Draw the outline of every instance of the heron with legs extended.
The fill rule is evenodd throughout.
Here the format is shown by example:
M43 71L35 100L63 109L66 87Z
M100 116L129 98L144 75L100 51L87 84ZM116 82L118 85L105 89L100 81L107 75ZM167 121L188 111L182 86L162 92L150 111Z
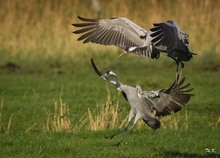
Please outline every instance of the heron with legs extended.
M193 94L188 93L194 89L188 87L191 85L189 83L184 85L185 77L182 78L178 84L176 84L176 79L174 82L169 88L155 91L142 91L141 87L138 84L135 88L127 85L122 84L117 77L117 75L112 71L108 71L103 75L97 68L92 58L91 63L93 68L99 77L115 85L115 86L123 95L126 100L130 103L131 109L129 115L128 121L124 129L112 135L107 137L107 138L111 139L117 135L124 132L129 131L119 142L114 145L118 147L124 139L131 134L137 122L141 119L150 127L154 130L158 129L161 123L156 117L164 116L169 115L173 112L175 113L181 110L182 106L189 102ZM128 130L129 125L134 117L134 122L130 130Z
M122 18L98 19L91 19L85 18L78 16L82 23L77 23L71 24L76 27L80 27L80 29L73 32L75 34L84 34L78 38L79 41L84 39L83 43L87 43L90 42L105 45L114 45L121 48L125 51L123 54L133 53L144 57L148 57L154 59L158 59L161 53L166 53L168 57L172 58L176 62L177 66L176 71L176 81L179 74L179 80L181 77L182 71L184 67L184 62L190 60L194 54L189 50L188 43L188 36L178 25L175 21L170 20L166 22L160 23L155 23L153 28L148 31L139 26L133 22L126 18ZM179 72L179 64L181 64L181 68Z

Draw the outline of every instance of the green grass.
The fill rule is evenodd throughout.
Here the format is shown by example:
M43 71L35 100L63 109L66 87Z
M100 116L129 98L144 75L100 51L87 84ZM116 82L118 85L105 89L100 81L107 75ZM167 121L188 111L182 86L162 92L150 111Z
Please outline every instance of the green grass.
M220 76L219 51L220 53L219 37L220 21L215 19L219 12L220 1L204 1L194 0L180 1L144 0L134 4L133 1L125 1L112 0L110 4L108 1L97 1L99 7L91 0L83 1L79 0L69 1L23 1L22 3L18 0L0 1L0 21L1 25L0 34L0 131L0 157L122 157L208 157L220 157L220 145L219 141L220 125L220 84L219 80ZM153 23L171 19L176 20L183 30L189 34L189 46L192 51L198 54L194 59L186 64L184 72L186 79L194 89L195 95L183 110L171 117L171 121L178 124L177 129L163 127L154 132L146 125L142 125L135 129L133 134L129 137L117 148L110 146L119 140L120 136L112 140L107 140L103 137L112 133L119 129L108 128L98 131L90 131L89 126L89 120L81 129L76 128L82 118L88 111L88 107L92 111L98 111L97 106L105 103L110 91L111 97L119 102L119 111L123 111L121 118L125 118L129 112L130 107L121 94L116 91L115 87L98 78L92 69L90 63L90 58L93 57L98 67L104 71L111 69L117 73L122 83L135 86L137 84L141 85L144 90L155 90L169 87L175 77L175 63L170 59L162 56L158 61L138 57L134 55L118 57L120 53L119 49L92 44L84 45L77 41L78 36L70 33L75 30L70 24L78 22L77 15L93 18L99 17L106 18L122 16L126 17L147 29L151 28ZM46 131L45 127L48 121L48 115L59 120L58 113L53 115L54 109L54 102L61 100L69 109L71 129L64 132L53 132L53 128ZM214 154L206 153L205 148L216 150ZM163 122L169 125L168 119Z
M197 131L193 130L185 131L176 131L168 130L170 131L160 130L154 132L148 129L141 129L137 130L118 148L111 146L116 140L111 141L104 138L105 135L110 133L114 131L89 132L67 133L46 133L24 134L19 135L7 136L2 137L1 144L1 156L6 157L138 157L193 157L207 157L208 154L206 154L204 149L207 147L216 147L217 151L218 141L217 139L219 130L215 131L207 129L202 131L202 133L206 131L206 135L203 135Z
M59 100L60 96L69 107L72 125L75 126L87 111L96 108L97 103L105 103L108 93L107 88L109 88L111 95L119 100L119 109L125 109L127 115L129 112L129 105L113 86L98 78L90 66L90 58L93 57L98 67L103 71L111 69L115 71L122 83L135 86L137 84L141 85L143 89L148 90L165 88L169 86L175 77L175 64L172 60L162 56L160 60L149 60L131 55L118 58L118 54L106 51L99 54L86 51L73 58L64 58L56 57L52 60L42 58L28 57L27 62L22 58L2 59L0 65L0 99L3 103L0 120L1 129L0 140L0 155L3 157L195 157L220 156L219 134L220 130L218 120L220 116L220 91L219 72L220 70L218 61L219 57L215 55L197 56L191 61L187 63L184 72L187 82L190 82L194 90L195 95L183 110L179 114L180 119L179 122L180 127L184 127L185 115L187 109L189 128L169 129L162 128L154 132L149 127L145 126L135 129L133 134L124 141L119 148L110 146L120 140L120 135L113 140L105 140L104 136L113 133L119 129L108 129L100 131L89 131L86 126L79 130L72 130L72 132L45 132L44 127L47 120L47 116L46 111L53 111L54 107L54 100ZM11 115L13 115L10 127L9 133L5 135L5 129L8 124ZM215 155L207 155L205 148L215 149ZM16 66L10 66L9 61L15 64ZM35 61L34 63L28 61Z

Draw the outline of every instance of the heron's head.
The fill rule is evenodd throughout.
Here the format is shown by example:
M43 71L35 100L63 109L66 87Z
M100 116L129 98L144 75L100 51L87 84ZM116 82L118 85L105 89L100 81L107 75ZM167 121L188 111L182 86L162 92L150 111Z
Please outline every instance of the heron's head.
M167 23L173 26L177 26L175 27L179 28L178 24L176 24L178 23L173 20L168 20Z
M113 84L117 87L119 87L121 85L118 79L116 74L112 71L108 70L110 71L108 71L104 74L101 73L96 66L93 59L91 57L91 63L93 68L98 76L103 79L108 81L109 82Z
M100 77L106 80L111 80L117 78L117 75L112 71L108 71L103 75Z
M116 74L112 71L108 71L103 75L100 77L103 78L103 79L108 81L114 84L115 85L119 85L119 82Z

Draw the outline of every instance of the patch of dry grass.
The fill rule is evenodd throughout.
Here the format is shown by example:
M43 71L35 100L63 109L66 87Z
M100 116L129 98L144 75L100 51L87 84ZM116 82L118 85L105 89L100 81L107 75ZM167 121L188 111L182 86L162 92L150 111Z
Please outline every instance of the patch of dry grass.
M212 128L218 128L220 124L220 115L215 122L208 122L208 126Z
M7 51L13 56L19 55L27 56L39 54L43 54L44 57L49 58L57 54L61 54L70 57L74 57L74 55L83 50L87 50L87 48L91 48L96 51L105 49L105 47L90 44L84 45L76 41L78 36L71 33L74 29L71 25L71 23L78 22L76 15L79 15L89 17L101 17L103 18L123 16L128 18L145 28L148 29L152 27L152 23L163 21L170 19L176 20L183 29L185 31L189 34L190 47L192 51L199 54L207 52L220 52L220 38L218 34L220 31L220 21L216 15L220 14L220 0L188 0L184 1L178 0L157 0L159 1L151 0L141 0L137 2L124 0L112 0L110 4L108 1L95 0L83 1L78 0L70 1L51 0L47 1L31 1L27 0L23 1L15 0L0 0L0 21L1 25L0 34L0 43L1 53Z
M9 119L8 122L5 122L5 121L2 116L3 112L3 98L0 103L0 129L1 133L6 134L6 135L10 134L10 130L12 123L13 114L11 114Z
M103 130L107 129L111 129L121 127L126 124L127 118L123 119L122 117L121 119L121 114L125 113L124 112L124 110L120 111L119 108L118 100L116 99L112 99L109 90L106 102L103 104L97 104L96 108L92 110L91 111L88 107L88 112L89 124L88 129L92 131Z
M70 112L69 110L69 106L67 104L63 102L62 98L60 98L59 101L54 100L54 111L52 112L46 110L45 109L47 116L46 126L45 124L44 127L45 131L50 132L71 132L73 128L73 126L71 122Z
M185 129L183 130L188 130L189 128L189 115L187 109L182 109L182 111L185 111L185 116L182 112L181 114L179 113L174 114L170 115L160 118L160 120L162 124L161 123L161 128L167 129L180 130Z

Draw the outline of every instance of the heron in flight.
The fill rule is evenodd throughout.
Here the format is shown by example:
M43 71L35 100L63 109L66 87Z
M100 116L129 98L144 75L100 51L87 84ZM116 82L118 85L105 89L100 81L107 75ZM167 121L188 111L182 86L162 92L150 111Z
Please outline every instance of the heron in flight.
M173 112L175 113L181 110L182 106L188 103L191 98L192 94L188 93L194 89L188 87L191 85L189 83L184 85L185 77L181 79L179 83L175 85L176 79L174 82L169 88L155 91L143 91L139 85L135 87L130 86L122 84L117 77L116 73L112 71L108 71L103 75L97 68L92 58L91 63L93 68L99 77L115 85L116 89L121 92L126 100L130 103L131 109L129 115L128 121L124 129L106 138L111 139L119 134L127 131L127 133L115 146L119 146L124 139L131 134L137 122L141 119L150 127L154 130L159 129L161 122L156 118L159 117L169 115ZM128 129L129 125L134 117L134 122L130 130Z
M194 54L189 50L188 43L188 36L178 25L175 21L170 20L166 22L160 23L155 23L153 28L148 31L144 29L128 19L123 17L106 19L91 19L85 18L78 16L82 23L75 23L71 25L81 28L73 32L75 34L83 34L78 39L78 41L83 40L83 43L91 42L103 45L114 45L123 49L125 54L132 53L136 54L140 56L147 57L154 59L158 59L161 53L166 53L168 57L172 58L176 62L177 66L176 71L176 80L179 73L180 79L184 66L184 62L190 60ZM181 64L181 68L179 72L179 64Z

